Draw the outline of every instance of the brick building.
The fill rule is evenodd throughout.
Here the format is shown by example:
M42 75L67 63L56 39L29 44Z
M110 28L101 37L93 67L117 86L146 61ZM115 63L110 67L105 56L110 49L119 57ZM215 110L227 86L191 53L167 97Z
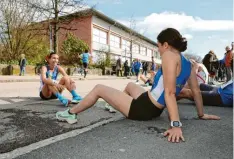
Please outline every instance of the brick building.
M122 24L93 9L88 9L90 10L81 11L87 13L82 15L81 12L74 13L71 21L67 24L63 24L60 30L59 37L59 47L65 39L68 32L72 32L74 35L83 40L89 45L90 51L93 56L93 60L95 61L98 54L105 52L111 52L111 58L116 59L120 56L122 57L122 61L129 60L131 55L130 52L130 47L132 43L132 59L138 58L142 61L151 61L151 57L154 56L154 61L159 64L161 64L160 56L157 50L156 43L148 38L136 32ZM69 15L62 18L69 19ZM80 15L74 18L76 13ZM63 28L70 28L69 30L61 29Z

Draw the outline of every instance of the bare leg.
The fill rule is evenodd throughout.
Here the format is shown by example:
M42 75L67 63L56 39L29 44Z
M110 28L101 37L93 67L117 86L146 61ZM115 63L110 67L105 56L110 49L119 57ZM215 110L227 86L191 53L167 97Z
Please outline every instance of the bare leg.
M58 92L59 92L55 86L52 86L45 84L44 85L42 88L42 91L41 91L44 97L49 98L52 96L52 93L55 94Z
M125 88L124 93L128 94L129 95L133 98L135 99L139 97L142 93L146 92L146 90L140 86L132 82L128 83L128 84Z
M145 83L147 80L147 79L144 75L140 75L140 79Z
M106 102L112 106L117 110L127 117L129 112L131 103L133 99L133 98L126 94L120 91L110 87L98 84L94 88L77 106L73 107L70 111L72 113L79 113L93 106L97 101L100 98L104 99Z
M193 100L193 95L191 90L189 89L183 88L177 98L177 100L183 99L183 98L191 100Z
M73 81L69 78L71 77L65 76L64 77L63 76L59 82L59 84L64 85L65 85L65 86L69 92L70 91L75 90L76 87L74 82L71 82Z

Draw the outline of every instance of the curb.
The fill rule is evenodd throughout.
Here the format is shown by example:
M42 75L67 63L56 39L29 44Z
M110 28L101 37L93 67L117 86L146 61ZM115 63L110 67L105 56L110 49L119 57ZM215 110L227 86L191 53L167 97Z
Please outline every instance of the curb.
M93 78L89 78L83 79L85 78L79 78L75 77L73 78L72 76L70 77L74 80L112 80L127 79L131 79L131 76L130 78L122 77L117 77L119 78L115 77L117 78L111 77L112 78L104 77ZM20 82L38 82L41 80L39 79L4 79L6 80L2 79L4 80L0 80L0 83L5 83Z

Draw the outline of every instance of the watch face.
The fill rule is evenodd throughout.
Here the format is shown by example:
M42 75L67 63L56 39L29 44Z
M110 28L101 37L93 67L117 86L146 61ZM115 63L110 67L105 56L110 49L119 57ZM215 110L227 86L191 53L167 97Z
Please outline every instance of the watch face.
M179 127L180 125L181 124L177 121L174 121L173 124L174 127Z

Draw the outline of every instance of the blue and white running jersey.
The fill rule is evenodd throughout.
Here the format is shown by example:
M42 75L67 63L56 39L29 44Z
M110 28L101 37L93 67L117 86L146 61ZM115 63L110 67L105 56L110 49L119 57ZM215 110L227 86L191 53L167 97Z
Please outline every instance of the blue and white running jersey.
M220 94L223 104L231 106L233 106L233 80L231 80L226 83L222 85L221 86L218 90L219 95Z
M165 107L166 105L164 94L165 93L163 81L163 75L162 68L160 68L154 78L154 82L152 86L151 91L150 91L152 96L157 102ZM188 60L182 55L181 56L181 71L179 75L176 79L176 96L178 95L184 86L190 75L192 67L191 64L192 63Z
M59 71L58 73L58 66L55 66L54 70L55 71L51 72L49 67L50 66L46 65L47 70L46 73L46 78L50 78L51 79L55 82L56 82ZM42 78L40 75L40 86L39 91L41 91L43 86L44 86L44 81L43 83Z

